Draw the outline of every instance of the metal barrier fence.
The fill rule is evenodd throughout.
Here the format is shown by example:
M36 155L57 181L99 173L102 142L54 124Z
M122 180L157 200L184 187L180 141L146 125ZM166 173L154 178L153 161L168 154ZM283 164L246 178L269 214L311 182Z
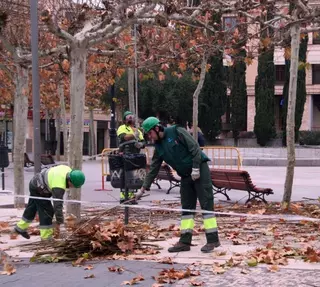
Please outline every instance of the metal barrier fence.
M209 164L210 165L214 168L223 169L235 169L240 170L242 166L242 157L241 159L240 151L235 147L210 146L206 146L202 148L203 152L208 156L211 161Z
M235 169L240 170L242 166L242 160L240 152L237 148L233 147L210 146L206 146L202 148L204 153L208 156L211 161L209 163L212 167L222 169ZM107 148L102 151L101 156L101 175L102 173L101 182L101 188L94 190L101 191L109 191L113 190L105 187L106 178L111 175L110 174L108 159L108 154L113 151L118 150L114 148ZM146 155L147 164L149 164L151 160L150 154L154 149L146 148L142 150Z
M113 151L118 150L117 148L105 148L101 153L101 175L102 173L101 180L101 188L97 189L94 190L99 191L112 191L112 189L105 188L105 182L108 176L110 176L110 172L108 158L108 154ZM149 150L145 148L145 149L142 150L146 155L147 164L149 164L150 157L149 156Z

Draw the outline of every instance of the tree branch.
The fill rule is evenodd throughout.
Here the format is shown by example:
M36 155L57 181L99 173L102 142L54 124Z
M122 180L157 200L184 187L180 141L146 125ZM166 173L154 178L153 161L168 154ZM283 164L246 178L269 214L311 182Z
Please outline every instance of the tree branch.
M115 55L121 53L126 53L126 51L121 49L113 50L103 50L96 48L90 48L89 51L89 53L99 54L100 55L110 56Z
M126 23L123 23L123 21L119 19L116 19L112 20L110 24L109 24L105 27L95 32L87 32L85 36L85 38L89 41L89 45L92 45L98 42L100 42L104 39L108 39L118 34L127 27L129 27L129 26L137 23L139 18L156 7L156 4L152 3L152 4L144 7L139 11L136 12L134 16L130 19L128 19ZM100 40L95 40L97 39L102 39Z
M61 28L53 22L51 15L50 15L48 10L44 11L43 10L41 17L42 21L45 23L48 28L50 32L61 38L65 40L69 43L71 43L75 41L75 38L70 34Z

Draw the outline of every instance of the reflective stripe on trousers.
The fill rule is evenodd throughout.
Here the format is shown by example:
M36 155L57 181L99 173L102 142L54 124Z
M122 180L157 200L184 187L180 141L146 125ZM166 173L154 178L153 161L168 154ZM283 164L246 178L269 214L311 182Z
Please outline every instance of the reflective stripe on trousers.
M130 191L128 193L128 197L129 199L134 197L135 195L135 193ZM122 192L121 190L120 195L120 199L125 199L125 192Z
M194 225L194 215L192 214L188 215L183 215L181 218L181 222L180 226L181 234L190 233L194 232L193 231Z
M48 226L39 226L41 239L43 240L47 240L52 238L53 236L53 229L52 225Z
M206 233L218 232L217 231L217 221L215 215L211 214L204 214L203 217L204 228Z
M28 220L24 218L23 218L16 224L16 228L20 231L23 232L27 230L30 225L32 221Z

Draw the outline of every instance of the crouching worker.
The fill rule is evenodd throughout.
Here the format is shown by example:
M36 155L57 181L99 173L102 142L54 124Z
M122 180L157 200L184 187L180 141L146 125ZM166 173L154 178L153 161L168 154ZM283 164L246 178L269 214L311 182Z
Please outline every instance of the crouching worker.
M42 171L34 176L30 181L29 186L30 196L48 198L59 199L63 200L64 195L66 188L79 188L85 183L85 176L83 172L79 170L72 169L68 166L64 165L58 165ZM50 200L45 200L30 198L21 220L15 226L14 231L29 240L30 236L28 233L27 229L34 219L37 212L39 217L40 225L39 227L40 231L41 240L47 240L53 238L53 226L52 219L55 214L57 226L64 223L63 208L63 201L53 201L53 207Z

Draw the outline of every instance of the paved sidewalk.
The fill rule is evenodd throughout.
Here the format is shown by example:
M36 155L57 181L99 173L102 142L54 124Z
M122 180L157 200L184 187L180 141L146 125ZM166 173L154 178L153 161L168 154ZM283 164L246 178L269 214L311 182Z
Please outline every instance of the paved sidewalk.
M10 276L0 275L0 286L19 287L23 286L28 287L37 287L41 286L52 287L62 286L71 287L85 287L89 286L100 287L115 287L124 286L123 282L132 280L135 277L142 275L145 280L139 282L136 286L147 286L151 287L156 282L152 277L157 275L165 268L172 268L172 265L161 264L153 262L133 261L123 261L119 260L96 262L91 262L80 267L73 267L70 263L31 264L24 260L24 262L17 263L17 273ZM116 272L110 272L107 267L115 267L121 267L125 270L120 275ZM177 264L173 268L184 270L186 269L185 265ZM83 270L89 265L93 267L91 270ZM84 278L93 274L93 278ZM162 286L176 286L174 285L164 285Z

